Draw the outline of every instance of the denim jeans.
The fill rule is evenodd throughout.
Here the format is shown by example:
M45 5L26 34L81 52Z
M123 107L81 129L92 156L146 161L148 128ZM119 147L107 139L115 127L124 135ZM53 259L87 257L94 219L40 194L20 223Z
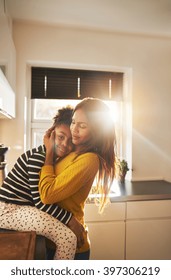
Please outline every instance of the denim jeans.
M80 253L76 253L75 256L74 260L89 260L90 256L90 250L88 250L88 251Z

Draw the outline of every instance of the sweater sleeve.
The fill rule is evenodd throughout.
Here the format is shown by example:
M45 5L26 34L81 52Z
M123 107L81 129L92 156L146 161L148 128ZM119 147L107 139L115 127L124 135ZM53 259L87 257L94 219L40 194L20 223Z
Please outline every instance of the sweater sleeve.
M28 162L28 171L29 183L32 196L33 202L36 208L40 209L42 211L46 212L52 216L56 218L63 223L66 224L68 223L72 216L72 214L64 209L60 208L57 204L45 204L41 201L39 191L38 189L39 175L40 170L44 163L45 158L45 154L38 151L36 152L35 152L29 157Z
M54 167L49 165L43 166L40 173L39 188L41 199L44 203L56 203L61 201L71 196L77 192L88 183L92 185L93 182L99 167L99 160L97 155L92 153L87 153L79 156L64 169L61 173L56 176L55 174Z

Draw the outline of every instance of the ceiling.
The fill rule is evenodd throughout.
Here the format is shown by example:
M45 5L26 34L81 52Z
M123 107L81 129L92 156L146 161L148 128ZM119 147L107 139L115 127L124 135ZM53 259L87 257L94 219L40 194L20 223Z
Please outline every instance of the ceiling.
M107 31L128 32L164 36L171 36L171 0L3 0L5 4L6 9L14 20L17 20L37 22L44 24L61 25L82 28L97 29Z

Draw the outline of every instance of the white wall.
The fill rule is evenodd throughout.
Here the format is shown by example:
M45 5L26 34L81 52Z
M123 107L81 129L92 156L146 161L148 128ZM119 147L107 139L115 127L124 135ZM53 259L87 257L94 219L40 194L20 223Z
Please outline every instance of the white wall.
M11 153L8 160L12 164L16 158L24 149L24 97L30 95L30 82L27 72L27 66L32 64L57 66L74 64L87 65L123 67L127 67L132 69L133 77L132 83L133 127L133 148L132 152L133 168L133 179L158 179L163 178L171 182L171 148L170 150L171 130L169 124L171 117L171 111L170 107L171 101L171 81L170 77L171 69L171 38L152 37L128 34L110 33L97 31L73 29L58 27L25 24L17 21L14 25L14 40L17 56L17 118L10 123L10 130L6 128L7 122L1 122L4 143L11 146Z

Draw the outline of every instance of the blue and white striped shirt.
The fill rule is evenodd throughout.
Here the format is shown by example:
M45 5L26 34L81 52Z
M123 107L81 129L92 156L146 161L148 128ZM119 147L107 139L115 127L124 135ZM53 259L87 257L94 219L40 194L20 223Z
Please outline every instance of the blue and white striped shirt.
M45 158L45 146L40 146L37 148L35 148L24 153L18 158L14 166L5 179L0 189L0 200L9 203L34 206L42 211L46 212L61 221L62 223L67 224L69 221L72 215L71 213L61 208L56 204L43 204L40 198L38 187L39 179L39 172L44 164Z

